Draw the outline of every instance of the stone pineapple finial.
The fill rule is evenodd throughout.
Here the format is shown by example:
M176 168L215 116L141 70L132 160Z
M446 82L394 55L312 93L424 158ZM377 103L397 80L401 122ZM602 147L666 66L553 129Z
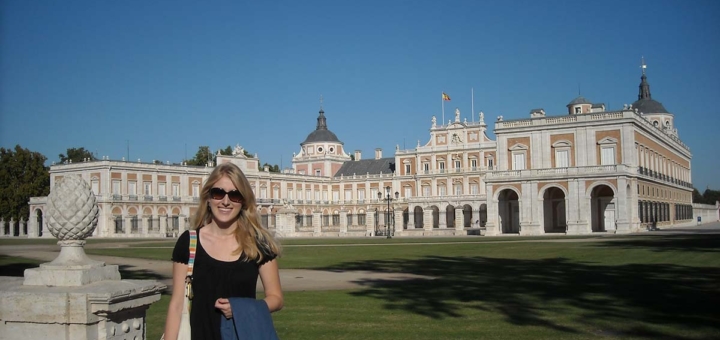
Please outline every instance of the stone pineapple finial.
M47 201L48 228L51 234L61 241L72 240L83 240L90 236L97 226L99 211L95 197L88 183L78 176L65 176L57 182L55 186L48 196Z

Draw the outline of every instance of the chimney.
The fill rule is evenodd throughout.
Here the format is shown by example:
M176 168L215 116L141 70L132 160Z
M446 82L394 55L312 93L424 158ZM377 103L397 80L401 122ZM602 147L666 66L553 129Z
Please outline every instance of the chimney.
M375 159L377 160L382 158L382 149L380 148L376 148L375 151Z
M361 150L355 150L354 153L354 160L357 161L361 160Z

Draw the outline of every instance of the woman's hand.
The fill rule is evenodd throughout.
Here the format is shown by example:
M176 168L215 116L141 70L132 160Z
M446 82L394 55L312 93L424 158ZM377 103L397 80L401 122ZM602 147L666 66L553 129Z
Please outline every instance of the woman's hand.
M220 298L218 299L217 299L214 306L221 311L222 314L228 319L232 318L232 313L231 306L228 299L224 298Z

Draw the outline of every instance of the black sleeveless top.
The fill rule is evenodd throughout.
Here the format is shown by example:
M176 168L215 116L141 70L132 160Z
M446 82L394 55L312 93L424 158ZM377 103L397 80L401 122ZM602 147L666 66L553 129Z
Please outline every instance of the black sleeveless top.
M255 260L243 261L246 257L243 253L238 260L231 262L220 261L213 258L203 248L199 235L202 229L197 229L198 237L193 273L193 292L194 296L190 313L191 335L193 340L221 340L220 331L220 325L222 313L214 307L215 301L219 298L241 297L250 298L256 298L256 285L259 274L259 267L265 263L275 258L276 254L265 254L262 262L258 264ZM189 231L185 231L177 240L172 257L172 261L187 264L189 259Z

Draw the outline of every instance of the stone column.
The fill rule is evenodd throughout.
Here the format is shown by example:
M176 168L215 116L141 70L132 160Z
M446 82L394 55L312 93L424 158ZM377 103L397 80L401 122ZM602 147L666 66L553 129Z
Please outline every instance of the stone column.
M124 229L124 233L127 237L131 236L131 228L132 230L131 221L131 216L127 215L125 215L124 217L123 215L124 226L123 224Z
M407 229L410 230L415 228L415 218L414 207L410 205L408 205L408 220Z
M487 202L486 211L487 217L485 235L490 236L494 236L500 234L498 219L498 203L494 196L494 189L492 185L487 185L487 193L486 198Z
M462 205L460 208L456 207L455 210L455 219L454 224L455 222L455 228L456 232L462 232L464 229L464 217Z
M403 210L398 208L399 209L394 209L394 216L393 214L394 220L394 226L392 223L391 226L393 226L393 233L395 233L398 231L402 232L404 230L403 225Z
M313 219L312 223L313 229L313 235L315 236L319 236L322 234L322 230L321 211L317 210L313 211Z
M347 210L343 209L340 212L339 216L340 220L340 235L347 234L348 230Z
M149 227L150 220L150 216L142 215L141 220L140 232L143 237L148 237L149 235L150 228Z
M24 219L24 217L21 217L19 223L19 235L21 236L25 236L27 235L26 228L26 222Z
M447 227L447 215L446 210L447 212L447 206L445 207L440 209L439 214L439 226L438 224L439 229L446 229Z
M366 212L366 229L367 235L372 236L374 236L375 220L375 211L370 209L369 208Z
M4 236L6 235L6 231L5 227L6 223L4 220L4 218L0 218L0 236Z
M160 231L162 237L166 237L167 235L168 220L168 216L166 215L161 215L160 217L159 215Z
M37 216L33 216L33 215L32 211L28 220L28 237L39 237L39 228L37 220Z
M8 235L12 237L16 236L15 235L15 222L14 217L11 217L11 218L9 222L9 228L8 226L9 233Z
M423 213L423 229L427 232L429 232L433 230L433 218L432 214L433 212L430 206L428 206L424 208Z
M187 229L186 226L185 216L181 214L181 215L178 216L178 222L179 226L178 235L180 235Z

